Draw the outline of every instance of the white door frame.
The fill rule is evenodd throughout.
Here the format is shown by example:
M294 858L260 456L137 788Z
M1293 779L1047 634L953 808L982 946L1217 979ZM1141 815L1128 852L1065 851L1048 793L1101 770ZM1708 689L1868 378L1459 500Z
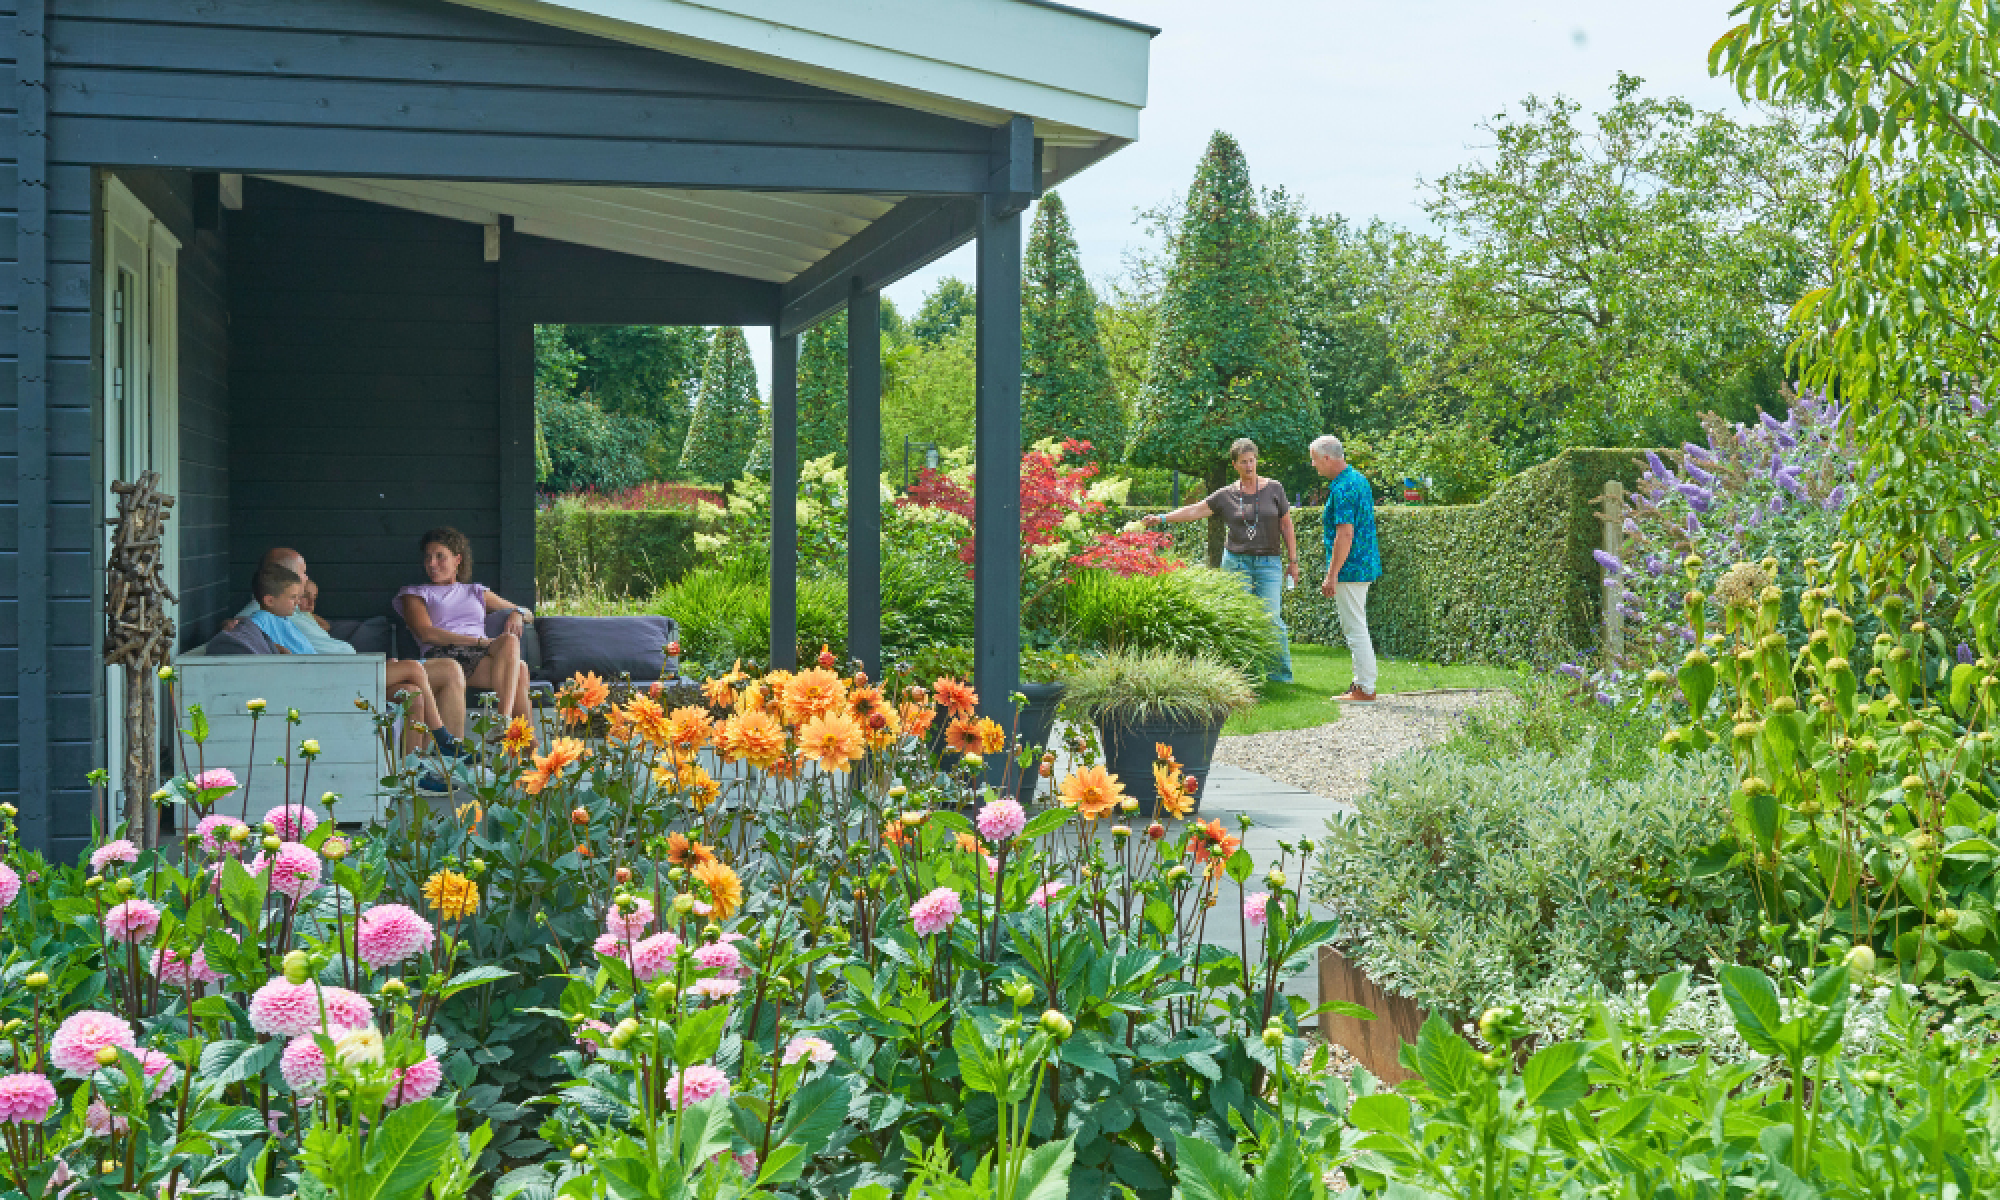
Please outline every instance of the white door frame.
M114 480L129 480L148 467L160 473L162 492L179 496L178 313L178 240L118 178L106 177L103 190L101 411L102 485L98 499L98 535L107 547L111 529L104 520L116 513L116 500L109 488ZM100 707L104 722L109 814L122 814L123 667L106 667ZM179 520L164 521L162 555L167 585L180 595ZM179 625L179 604L168 609Z

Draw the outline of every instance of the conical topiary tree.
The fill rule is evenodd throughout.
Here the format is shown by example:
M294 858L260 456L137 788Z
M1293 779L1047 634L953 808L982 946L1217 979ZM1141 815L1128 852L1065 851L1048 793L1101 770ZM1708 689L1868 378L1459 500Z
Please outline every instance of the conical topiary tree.
M1257 441L1263 471L1274 474L1303 463L1318 429L1315 401L1240 147L1230 135L1215 132L1199 167L1175 236L1146 382L1139 392L1128 456L1134 463L1195 473L1213 490L1232 477L1227 448L1240 436ZM1219 552L1222 529L1213 521L1210 531L1211 561Z
M808 329L802 337L797 385L798 459L800 464L832 453L838 466L845 466L847 426L847 326L844 308ZM769 407L765 408L745 469L747 476L769 479L772 445Z
M703 481L727 484L739 477L741 465L747 460L760 420L760 403L754 366L742 329L728 326L715 333L705 362L680 463L681 471Z
M1091 442L1095 459L1114 462L1122 452L1124 417L1096 320L1097 301L1083 274L1071 226L1059 194L1051 192L1041 199L1024 254L1022 298L1023 412L1021 426L1024 448L1043 438L1074 438Z

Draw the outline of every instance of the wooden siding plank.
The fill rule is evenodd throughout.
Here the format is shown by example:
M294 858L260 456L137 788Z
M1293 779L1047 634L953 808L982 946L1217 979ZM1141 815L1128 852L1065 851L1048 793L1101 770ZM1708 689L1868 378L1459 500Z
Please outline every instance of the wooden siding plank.
M594 139L586 135L559 137L274 126L224 122L159 122L141 119L56 115L49 121L51 159L63 163L125 163L224 171L376 177L398 176L519 182L793 191L919 194L962 194L977 191L986 182L986 155L965 152L911 151L785 146L715 145L654 141Z
M11 189L17 216L15 247L15 322L0 324L0 353L15 357L15 552L5 555L20 635L15 651L0 653L0 674L16 677L18 743L10 755L0 751L0 789L18 794L18 828L23 844L30 849L47 849L51 832L51 772L73 766L64 750L51 743L50 679L68 656L50 644L52 598L66 593L56 575L60 558L49 554L49 501L69 494L53 480L48 446L49 368L52 355L48 279L48 218L51 209L46 79L45 0L21 0L13 44L18 65L13 100L18 116L6 119L1 144L12 144L16 167Z

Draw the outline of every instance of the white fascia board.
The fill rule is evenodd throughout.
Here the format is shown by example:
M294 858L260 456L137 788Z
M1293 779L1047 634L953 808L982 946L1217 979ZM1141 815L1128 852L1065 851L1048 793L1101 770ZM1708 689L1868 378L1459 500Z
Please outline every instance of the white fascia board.
M1137 140L1139 114L1146 102L1150 30L1054 5L1004 0L733 0L725 4L692 0L454 0L469 6L986 124L998 124L1012 114L1027 115L1059 137L1082 131L1121 143Z

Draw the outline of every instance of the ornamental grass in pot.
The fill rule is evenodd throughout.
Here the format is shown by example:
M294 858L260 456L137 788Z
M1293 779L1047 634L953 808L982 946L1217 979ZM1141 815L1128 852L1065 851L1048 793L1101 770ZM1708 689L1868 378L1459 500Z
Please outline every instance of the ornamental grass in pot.
M1069 678L1067 702L1073 710L1088 716L1098 728L1108 770L1119 777L1128 794L1139 798L1148 815L1189 816L1197 809L1224 721L1232 713L1254 705L1258 693L1242 671L1205 656L1185 656L1162 651L1112 651L1084 666Z

